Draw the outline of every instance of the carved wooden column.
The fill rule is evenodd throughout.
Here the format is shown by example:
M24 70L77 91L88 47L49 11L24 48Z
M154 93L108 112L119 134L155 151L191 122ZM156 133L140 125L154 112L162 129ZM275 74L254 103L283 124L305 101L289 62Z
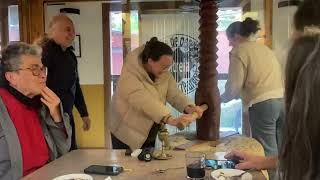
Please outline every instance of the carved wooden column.
M202 118L197 121L197 138L204 140L215 140L219 139L220 115L220 97L219 90L217 84L217 79L218 73L216 69L217 65L217 40L217 21L218 17L217 14L218 8L216 0L201 0L200 5L200 18L199 22L200 26L199 30L200 32L199 38L200 42L200 55L199 78L200 79L196 93L196 104L200 105L204 103L208 105L209 109L204 113Z

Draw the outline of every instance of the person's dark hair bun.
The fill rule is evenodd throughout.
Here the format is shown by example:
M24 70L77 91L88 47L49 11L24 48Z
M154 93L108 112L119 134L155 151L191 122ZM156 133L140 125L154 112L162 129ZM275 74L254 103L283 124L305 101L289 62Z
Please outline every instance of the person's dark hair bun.
M154 45L155 44L157 43L155 42L159 42L157 38L158 37L153 37L148 41L146 42L145 49L146 54L148 55L150 51L150 48L151 50Z
M143 51L140 56L142 60L142 63L147 63L149 58L150 58L155 61L158 61L162 55L173 55L173 52L171 48L166 44L160 41L159 41L157 37L152 37L146 44Z
M248 17L242 22L241 35L245 37L249 37L251 34L255 34L256 33L260 30L259 23L257 20L253 20L252 18Z
M146 43L149 44L150 43L151 44L158 41L157 37L153 37Z
M253 34L255 34L260 30L259 23L257 20L252 20L254 19L247 17L243 22L237 21L230 24L226 30L226 31L228 38L234 38L236 34L237 35L240 35L247 38Z

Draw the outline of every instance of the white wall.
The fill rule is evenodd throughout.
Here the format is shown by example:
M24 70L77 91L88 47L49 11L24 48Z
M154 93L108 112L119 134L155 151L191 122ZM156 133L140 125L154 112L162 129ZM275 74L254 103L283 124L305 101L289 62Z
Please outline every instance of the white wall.
M73 20L75 27L76 34L79 34L81 37L81 58L78 58L78 67L80 79L80 84L103 84L103 59L102 20L102 2L73 2L69 3L62 3L65 5L47 5L45 17L46 30L51 17L59 13L59 9L68 7L80 9L80 15L73 14L68 16Z
M294 28L293 27L293 18L294 14L298 7L294 6L293 6L278 8L278 3L283 0L273 0L273 34L272 38L273 44L273 49L276 55L282 66L284 72L288 51L290 46L290 41L292 32Z
M198 26L199 15L196 13L174 13L172 14L145 14L141 15L141 19L140 23L141 29L140 40L141 40L140 44L143 44L151 38L151 37L156 36L161 40L170 43L169 38L173 35L178 33L181 34L186 34L198 40L199 33Z

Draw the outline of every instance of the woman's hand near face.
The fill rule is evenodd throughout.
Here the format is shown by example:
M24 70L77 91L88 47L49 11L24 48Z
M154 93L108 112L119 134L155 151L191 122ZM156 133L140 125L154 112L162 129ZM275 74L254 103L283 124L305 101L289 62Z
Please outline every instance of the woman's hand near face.
M55 122L58 123L62 121L62 119L59 105L60 103L61 102L59 97L51 90L47 87L44 87L41 91L41 99L40 97L41 102L45 104L48 107L50 114Z

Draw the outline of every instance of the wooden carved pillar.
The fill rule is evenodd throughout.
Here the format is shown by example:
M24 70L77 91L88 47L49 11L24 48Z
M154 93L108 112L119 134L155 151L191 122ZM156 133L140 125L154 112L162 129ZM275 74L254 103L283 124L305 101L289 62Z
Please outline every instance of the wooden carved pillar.
M196 93L196 104L200 105L206 103L209 108L205 112L200 120L197 120L197 138L203 140L215 140L219 139L220 115L220 97L219 90L217 84L217 80L218 73L216 69L217 65L217 54L218 49L216 45L217 45L217 21L218 17L217 14L218 8L216 0L201 0L200 5L200 18L199 22L200 26L199 30L200 32L199 38L200 42L200 55L199 78L200 79Z

